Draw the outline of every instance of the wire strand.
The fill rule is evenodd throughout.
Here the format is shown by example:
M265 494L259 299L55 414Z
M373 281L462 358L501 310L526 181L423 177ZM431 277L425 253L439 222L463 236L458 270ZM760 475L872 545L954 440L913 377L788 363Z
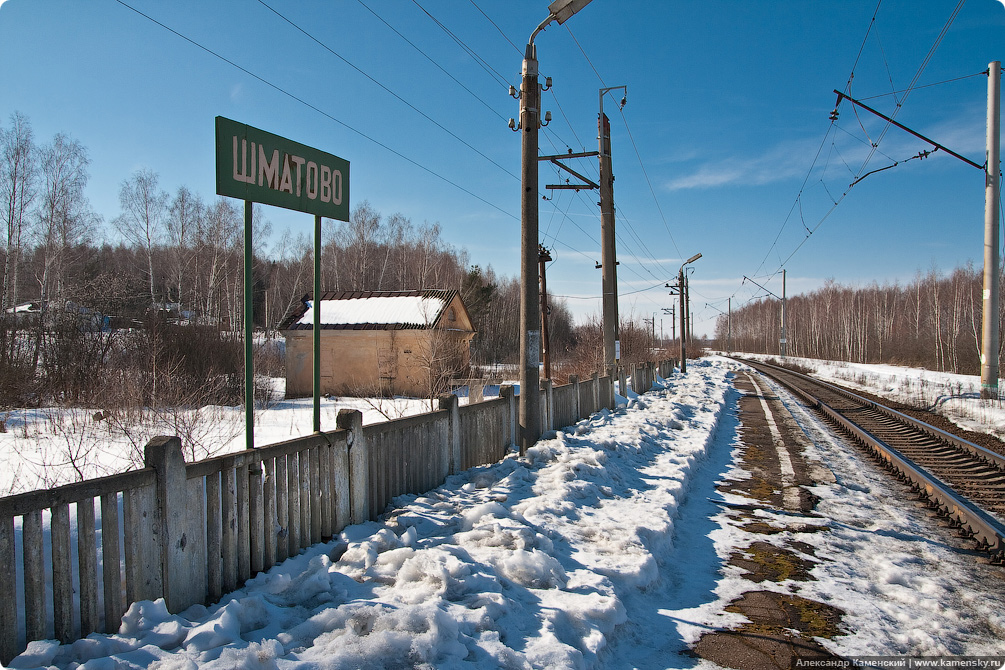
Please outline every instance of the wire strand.
M342 127L380 147L420 169L454 187L509 217L519 221L519 217L478 195L450 179L347 123L337 118L313 104L218 53L130 5L123 0L114 0L119 4L200 49L237 69L270 88L288 97L334 122Z

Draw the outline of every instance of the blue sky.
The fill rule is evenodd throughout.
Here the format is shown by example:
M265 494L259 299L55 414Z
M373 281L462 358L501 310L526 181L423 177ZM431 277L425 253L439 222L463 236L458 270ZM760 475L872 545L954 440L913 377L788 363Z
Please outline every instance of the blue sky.
M945 154L903 162L928 146L843 102L835 125L827 118L853 72L852 95L890 115L901 102L897 120L979 163L984 163L987 76L974 76L1005 56L1005 7L1000 0L968 0L939 40L958 4L952 0L861 0L831 2L596 0L562 26L553 24L536 38L542 76L552 76L555 86L542 99L555 120L541 132L541 153L595 150L599 88L627 85L628 105L619 111L620 90L604 100L612 126L621 313L670 322L660 311L672 303L664 286L685 259L701 251L690 282L697 333L711 333L719 311L765 294L744 275L781 295L781 267L786 268L788 296L817 288L827 279L854 285L910 280L917 272L983 263L984 180L981 171ZM39 143L65 131L86 146L92 159L88 198L107 224L119 213L118 186L138 168L153 169L169 193L184 184L208 200L215 197L214 117L222 115L337 155L351 162L351 205L367 200L377 211L441 225L445 240L468 251L472 262L514 277L519 272L520 138L505 123L518 112L506 89L519 83L523 44L547 12L547 0L345 0L318 2L95 0L88 2L6 0L0 8L0 125L16 110L29 117ZM557 191L540 205L541 241L554 251L547 284L579 317L600 312L599 217L596 192ZM274 240L284 228L309 233L313 217L269 207ZM570 166L596 177L596 158L570 161ZM541 195L559 175L541 166ZM899 166L868 176L849 191L855 176L895 163ZM882 138L867 165L868 144Z

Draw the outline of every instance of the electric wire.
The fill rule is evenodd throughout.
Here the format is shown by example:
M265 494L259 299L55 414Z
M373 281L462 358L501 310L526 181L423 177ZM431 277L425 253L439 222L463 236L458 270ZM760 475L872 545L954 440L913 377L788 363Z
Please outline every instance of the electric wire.
M833 204L812 229L808 229L807 234L784 260L780 262L779 270L786 265L828 218L849 193L852 187L864 178L866 168L873 157L879 150L879 146L892 124L889 121L875 141L869 138L870 151L855 176L855 180L836 200L827 189L822 176L820 180ZM918 88L917 83L928 64L961 10L965 0L960 0L929 50L911 81L907 89L896 92L905 94L898 101L895 94L896 108L891 118L895 117L912 91ZM851 87L856 69L876 20L882 0L879 1L876 7L846 84L845 91L850 94ZM806 184L816 165L820 154L820 148L817 153L808 171L807 176L796 198L797 204L801 200ZM759 266L758 271L764 265L781 236L781 230ZM821 150L833 128L837 127L836 117L832 117L832 121L821 145ZM782 230L791 215L792 209L782 225ZM975 75L968 75L950 81L967 78ZM803 227L807 228L804 220ZM778 275L776 271L772 276Z
M514 49L518 54L523 55L523 53L520 49L488 15L482 10L474 0L470 0L471 4L493 25L500 34Z
M509 84L506 77L501 74L496 70L472 48L470 47L416 0L411 1L464 51L475 60L476 63L498 83L502 85L504 88L508 88Z
M651 180L646 169L633 134L627 120L623 109L619 104L619 110L627 131L634 150L659 213L670 240L675 250L679 256L683 257L675 240L671 231L665 215L657 197ZM607 88L606 84L604 80L583 47L575 36L568 24L565 24L566 29L601 83L603 88Z
M979 76L984 76L988 73L986 69L985 71L953 78L929 84L915 86L912 90L918 90L933 87L964 80ZM858 98L861 101L865 101L875 99L892 95L895 96L901 93L908 91L909 89L895 91Z
M510 218L520 220L514 214L478 195L438 172L341 120L301 97L289 91L233 61L132 6L122 0L114 0L119 4L205 52L215 57L272 89L303 105L357 135L384 149L412 165L437 178L496 210Z
M347 59L292 20L280 12L263 0L257 0L260 4L312 41L361 75L446 133L465 146L519 182L520 177L488 156L439 122L434 119L394 91Z
M380 21L411 47L424 57L466 92L504 122L508 119L500 113L487 102L479 96L455 77L446 69L394 27L362 0L357 0L357 2L371 13Z

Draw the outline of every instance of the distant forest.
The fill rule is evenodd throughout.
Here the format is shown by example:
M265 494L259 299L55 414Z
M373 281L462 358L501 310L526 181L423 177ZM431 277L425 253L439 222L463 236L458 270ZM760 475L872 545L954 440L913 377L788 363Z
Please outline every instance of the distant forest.
M243 203L219 197L207 202L184 185L171 194L159 188L157 173L145 169L123 178L119 211L105 216L94 211L85 195L90 163L86 147L62 132L47 142L36 142L29 120L16 112L0 130L0 205L2 288L0 295L0 408L46 397L77 403L93 397L94 376L125 368L140 368L143 398L166 397L155 381L170 371L191 369L191 385L204 383L207 375L220 376L219 364L230 374L243 365L234 351L243 328ZM459 290L479 333L471 349L475 365L513 361L518 353L519 282L470 263L466 252L444 240L438 223L416 224L402 214L384 216L364 200L352 210L349 222L323 221L322 287L325 291L442 289ZM254 208L254 325L270 337L291 307L313 288L313 240L283 231L269 247L265 244L274 236L261 208ZM550 325L553 354L573 351L575 338L571 314L562 301L551 297ZM195 343L229 363L207 361L197 366L189 360ZM281 361L265 360L261 369L281 375ZM167 329L188 326L183 335Z
M979 376L983 300L983 272L970 264L945 275L933 268L924 274L920 272L907 284L873 284L859 288L847 287L830 280L819 290L787 299L787 354L793 356L864 363L888 363ZM716 326L716 339L719 347L748 352L778 354L781 327L780 300L763 299L733 311L730 346L728 319L721 315Z

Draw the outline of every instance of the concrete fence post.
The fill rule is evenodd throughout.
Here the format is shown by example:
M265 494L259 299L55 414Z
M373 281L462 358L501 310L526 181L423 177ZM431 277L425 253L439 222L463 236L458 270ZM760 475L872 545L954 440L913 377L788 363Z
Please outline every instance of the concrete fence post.
M575 375L569 375L569 383L573 388L573 415L575 422L582 418L580 404L580 387L578 377Z
M618 367L618 378L620 395L621 395L627 399L627 378L626 369L623 365Z
M159 550L161 584L168 611L178 613L194 604L204 602L207 595L206 557L198 550L201 544L198 540L201 533L190 525L189 509L196 505L201 511L202 500L201 495L194 500L188 494L186 471L180 439L176 437L159 436L150 440L144 448L145 465L154 469L156 476L156 505L159 518L159 532L155 532L152 540ZM192 514L200 519L202 514Z
M460 433L459 400L456 395L450 394L438 398L438 409L448 411L448 437L446 447L447 452L444 461L448 464L447 475L459 473L461 465L461 444ZM471 400L469 395L469 405Z
M508 444L510 448L516 447L517 441L517 403L513 385L501 385L499 393L500 397L507 400L508 410L508 418L506 421L507 428Z
M355 524L362 523L369 520L370 514L368 501L369 475L369 449L363 433L362 422L362 413L357 410L341 409L336 418L336 424L337 428L348 431L347 442L349 453L349 490L348 495L350 511L350 523Z
M553 382L551 379L545 379L541 381L544 398L544 408L542 426L543 431L555 430L554 409Z
M600 397L599 374L598 372L593 372L591 380L591 395L592 399L591 414L599 410L600 408Z

